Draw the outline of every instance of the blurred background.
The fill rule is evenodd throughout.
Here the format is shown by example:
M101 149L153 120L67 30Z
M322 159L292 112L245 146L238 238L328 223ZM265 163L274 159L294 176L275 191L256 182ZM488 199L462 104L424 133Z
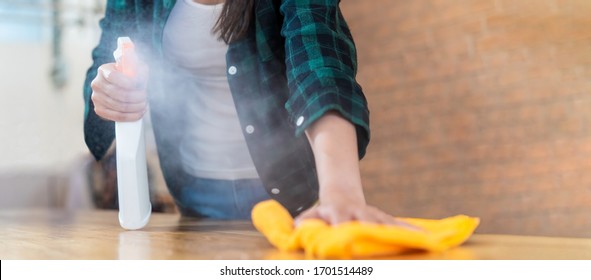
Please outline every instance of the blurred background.
M440 218L461 213L481 217L480 233L591 237L591 0L432 0L410 1L382 0L342 0L341 7L357 43L359 64L358 78L367 96L371 114L372 140L361 168L368 201L398 216ZM100 37L98 22L104 12L104 0L0 0L0 161L0 211L35 207L69 209L113 208L100 201L111 177L91 159L83 141L82 126L83 115L82 84L91 60L90 53ZM157 161L150 156L151 183L154 196L165 205L162 211L174 211L159 172ZM149 153L153 155L155 147L149 146Z
M81 91L86 69L91 64L90 49L98 42L99 30L97 24L104 9L104 1L48 0L0 0L0 112L0 129L1 133L0 158L0 208L41 207L64 207L74 168L78 170L87 153L83 140L82 129L83 107Z

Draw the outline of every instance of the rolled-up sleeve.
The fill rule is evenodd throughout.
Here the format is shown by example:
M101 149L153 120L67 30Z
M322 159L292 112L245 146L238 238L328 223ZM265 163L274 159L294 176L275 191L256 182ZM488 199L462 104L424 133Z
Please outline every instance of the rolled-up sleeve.
M329 111L335 110L356 126L359 158L363 157L370 138L369 121L369 112L366 99L360 86L355 79L357 68L356 50L352 36L338 6L339 0L283 0L280 8L284 21L281 32L285 39L286 65L286 72L290 94L285 106L296 129L295 133L299 136L315 121Z

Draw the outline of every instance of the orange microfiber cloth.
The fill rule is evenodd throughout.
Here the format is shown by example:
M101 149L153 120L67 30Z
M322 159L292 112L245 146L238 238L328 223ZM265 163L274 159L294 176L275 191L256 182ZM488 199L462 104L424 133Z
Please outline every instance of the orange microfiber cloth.
M294 227L293 220L287 210L274 200L267 200L256 205L252 212L252 221L257 230L263 234L273 246L284 251L304 250L308 257L345 259L354 258L362 258L393 255L413 250L421 250L439 252L459 245L468 239L479 224L479 219L462 215L436 220L405 218L400 219L423 230L416 231L394 225L382 225L352 221L332 226L319 219L310 219L302 221L298 227Z

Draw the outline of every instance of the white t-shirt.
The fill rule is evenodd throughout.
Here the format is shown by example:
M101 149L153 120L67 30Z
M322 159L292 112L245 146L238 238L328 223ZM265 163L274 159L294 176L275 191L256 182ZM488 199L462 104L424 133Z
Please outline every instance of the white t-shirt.
M181 158L185 171L194 176L203 178L232 180L258 177L244 138L226 76L226 54L228 47L223 41L218 40L218 36L212 33L212 29L220 15L224 4L210 5L199 4L190 0L178 0L171 12L163 32L163 47L165 58L177 66L182 73L171 73L178 77L184 77L178 88L170 88L170 94L181 95L187 106L187 126L180 146Z

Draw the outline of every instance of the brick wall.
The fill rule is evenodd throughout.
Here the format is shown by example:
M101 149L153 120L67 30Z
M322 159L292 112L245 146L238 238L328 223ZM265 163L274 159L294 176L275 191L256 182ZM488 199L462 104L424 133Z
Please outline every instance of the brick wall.
M517 234L591 237L591 42L591 0L439 0L404 1L390 0L344 0L341 5L356 40L360 65L358 77L367 95L371 113L372 139L367 156L361 163L368 201L396 215L437 218L460 213L482 217L479 232Z

